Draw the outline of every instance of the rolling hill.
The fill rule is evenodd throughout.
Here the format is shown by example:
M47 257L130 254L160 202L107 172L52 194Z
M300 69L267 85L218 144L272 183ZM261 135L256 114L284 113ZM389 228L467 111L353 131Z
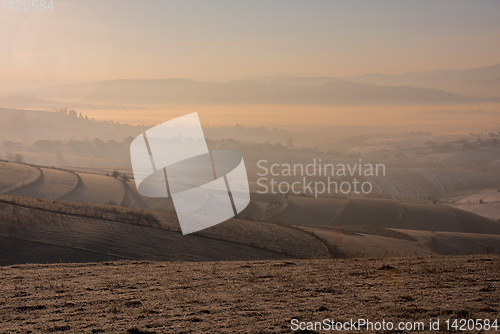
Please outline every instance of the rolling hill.
M310 226L345 226L360 225L376 227L416 230L451 232L495 234L500 236L500 223L493 221L489 219L469 212L443 205L435 205L416 201L380 199L346 198L329 198L319 199L291 196L289 206L283 211L283 220L288 224Z
M233 219L207 230L183 237L174 212L148 210L111 205L49 200L5 195L0 195L0 237L2 241L0 265L35 262L78 262L101 261L112 259L124 259L170 261L181 260L195 261L240 260L280 258L325 258L330 257L329 251L325 244L310 234L299 229L267 223L251 222Z
M83 262L127 259L165 261L203 261L267 259L360 257L373 256L399 256L500 252L500 223L459 209L412 200L356 198L318 198L290 196L279 216L283 219L281 223L273 216L268 216L267 222L233 218L223 223L190 235L182 236L171 199L158 199L143 197L138 194L132 180L127 183L117 178L87 171L70 172L66 170L2 162L0 166L2 193L0 197L0 265L37 262ZM264 210L271 197L252 193L253 200Z

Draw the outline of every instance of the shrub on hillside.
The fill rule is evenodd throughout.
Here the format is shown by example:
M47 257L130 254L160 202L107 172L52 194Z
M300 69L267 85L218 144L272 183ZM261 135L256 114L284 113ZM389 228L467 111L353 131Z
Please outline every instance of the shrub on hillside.
M22 154L18 153L9 153L8 156L8 161L18 163L23 163L24 161L24 156Z
M130 179L130 178L127 174L123 174L121 178L123 183L127 183Z

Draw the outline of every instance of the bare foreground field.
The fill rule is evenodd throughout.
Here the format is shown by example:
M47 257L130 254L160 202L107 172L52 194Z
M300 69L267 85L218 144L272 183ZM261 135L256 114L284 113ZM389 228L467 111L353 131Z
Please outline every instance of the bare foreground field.
M1 282L1 333L71 332L82 333L198 333L264 332L283 333L291 332L291 318L303 321L320 321L327 318L342 321L363 318L373 321L424 321L427 334L429 319L441 319L441 332L447 332L443 326L443 320L456 318L493 319L500 317L500 255L469 255L465 256L435 256L431 257L306 260L235 261L223 262L161 262L135 261L76 264L28 264L0 268Z

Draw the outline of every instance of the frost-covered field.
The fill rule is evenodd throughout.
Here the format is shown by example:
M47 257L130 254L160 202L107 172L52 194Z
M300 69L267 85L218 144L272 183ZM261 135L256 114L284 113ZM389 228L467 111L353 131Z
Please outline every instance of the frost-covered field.
M20 265L0 268L1 283L0 288L1 302L0 309L1 333L52 332L105 333L291 333L291 321L312 322L332 319L336 322L355 322L359 319L368 319L373 322L424 322L424 332L429 332L429 319L440 320L440 329L431 333L449 333L444 322L448 319L497 319L500 312L500 257L496 255L470 255L403 258L380 258L337 260L298 260L199 262L164 262L130 261L80 264Z
M94 174L79 173L78 175L81 179L81 183L77 189L61 199L71 201L93 203L111 203L120 204L124 198L125 192L123 183L117 179L109 176Z
M68 194L78 186L79 181L76 175L70 172L61 170L46 168L40 168L41 174L38 180L8 193L12 195L50 199L58 199Z

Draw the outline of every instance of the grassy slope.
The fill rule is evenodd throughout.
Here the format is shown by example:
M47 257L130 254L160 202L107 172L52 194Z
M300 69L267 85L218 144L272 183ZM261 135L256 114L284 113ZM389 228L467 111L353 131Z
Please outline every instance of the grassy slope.
M285 226L266 223L251 222L234 219L195 234L182 236L174 213L166 211L156 211L122 207L118 206L36 199L3 195L0 199L0 235L6 242L1 250L0 258L3 265L8 264L40 261L45 262L93 260L112 258L126 258L144 260L188 260L192 261L254 259L301 257L329 257L328 248L319 240L305 232ZM74 258L60 255L62 247L76 253ZM47 254L41 257L41 253Z
M418 255L425 256L436 254L447 255L483 253L500 253L500 235L496 235L472 233L440 232L395 229L375 228L367 226L341 226L337 227L304 227L304 229L313 232L331 245L346 257L409 257Z
M488 189L463 196L450 200L450 205L463 210L469 211L474 213L496 221L500 219L500 193L497 187L493 189Z
M99 175L80 173L81 183L77 189L66 196L62 197L63 200L72 201L92 203L106 203L113 202L117 204L120 204L124 198L125 192L123 184L117 179L103 175Z
M41 177L36 181L30 184L15 190L9 192L10 195L23 196L38 198L55 199L65 196L77 185L78 179L76 175L66 171L47 168L41 168Z
M3 163L0 167L9 175L23 175L32 182L14 191L37 197L55 197L66 192L62 199L81 202L45 201L21 197L14 200L18 205L12 205L12 197L7 198L1 212L3 219L0 229L4 244L0 256L2 264L31 262L84 261L97 261L122 258L168 260L226 260L274 257L322 258L339 255L341 251L352 257L354 254L379 255L485 252L489 249L498 251L498 239L461 234L453 237L452 241L443 241L446 247L431 247L428 241L436 235L420 235L419 246L407 240L388 240L386 235L367 234L364 238L343 233L332 236L331 232L315 231L316 236L285 226L234 219L193 235L180 238L179 228L175 213L167 211L155 211L147 208L174 211L171 199L144 198L138 195L132 179L127 185L114 178L101 175L80 173L78 178L69 172L43 168L42 177L36 177L38 169L24 165ZM411 230L487 233L500 234L500 224L467 212L444 206L424 204L417 201L404 201L385 199L362 199L290 197L290 203L284 214L285 222L292 225L325 226L337 226L341 225L395 228ZM111 201L119 204L143 208L137 209L80 202L106 203ZM348 243L338 243L339 238L344 241L349 239ZM469 177L457 176L462 181ZM458 247L461 241L464 247Z
M0 164L0 192L5 193L13 190L36 181L40 175L40 171L36 168L29 166L21 164L6 163L2 161Z
M284 215L285 223L296 225L362 225L417 230L500 234L500 224L475 214L447 206L427 204L414 201L407 201L380 199L347 199L337 198L323 199L290 197L290 204Z

